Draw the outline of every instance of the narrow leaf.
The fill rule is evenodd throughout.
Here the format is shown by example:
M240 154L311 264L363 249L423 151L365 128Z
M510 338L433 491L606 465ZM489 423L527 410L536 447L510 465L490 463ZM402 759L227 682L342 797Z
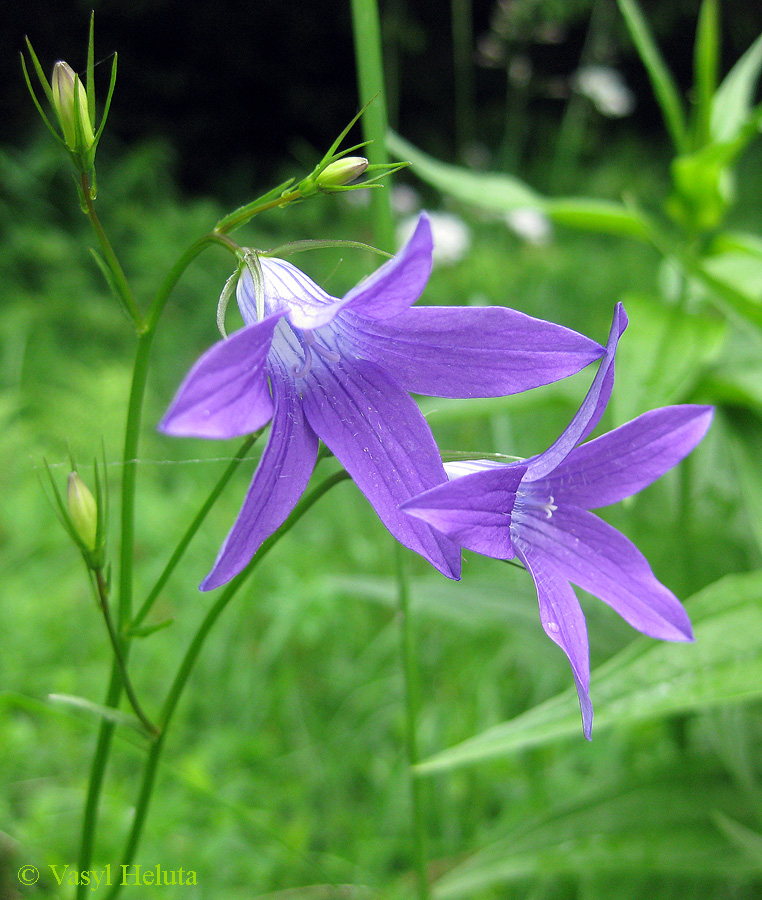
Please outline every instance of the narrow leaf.
M733 461L741 488L741 494L746 513L750 533L756 542L758 549L762 554L762 466L760 462L760 447L762 447L762 426L757 418L748 414L748 410L735 414L730 410L726 418L730 428L730 444Z
M88 107L88 112L91 123L95 126L96 117L94 75L94 11L91 11L87 57L86 80L86 88Z
M399 159L409 160L418 176L438 189L464 202L497 212L504 212L524 208L544 210L546 201L530 187L518 179L508 175L497 173L479 173L457 166L441 162L424 153L395 133L391 132L387 135L387 145L391 153Z
M110 81L101 121L95 136L95 144L96 146L104 130L108 116L114 91L117 73L117 61L118 57L115 51L113 60ZM93 123L96 121L93 118Z
M718 141L729 141L735 138L751 114L756 83L762 67L762 35L760 35L737 62L725 78L716 93L712 105L711 128L714 139Z
M598 787L583 789L573 801L558 801L550 811L515 824L511 834L471 855L440 878L433 886L434 900L470 900L490 888L527 879L553 876L587 878L614 874L620 880L626 872L629 876L725 877L760 872L760 860L741 853L732 845L741 843L741 829L745 840L758 837L730 819L722 810L738 812L738 794L711 773L693 773L673 768L639 783L632 776ZM716 822L730 834L733 826L740 839L731 843L718 837Z
M662 56L655 42L645 19L635 0L617 0L621 12L624 18L634 44L647 71L655 94L661 108L665 123L678 153L685 153L689 149L687 143L687 132L683 107L675 81Z
M616 202L575 197L571 198L549 199L545 202L545 211L549 218L556 224L593 232L625 236L648 243L651 232L648 221L641 213Z
M714 313L690 313L674 305L666 304L660 296L628 295L623 299L630 318L627 340L618 351L618 387L613 401L616 421L625 422L652 408L689 401L692 390L704 372L717 360L724 345L728 327L726 322Z
M701 7L698 24L694 52L694 76L696 109L695 114L695 130L696 146L700 147L709 142L711 138L711 120L713 96L716 90L719 52L719 21L717 0L704 0Z
M79 696L60 694L49 694L47 699L52 702L63 704L80 709L99 718L103 718L118 725L125 725L144 733L144 729L139 720L117 709L99 704Z

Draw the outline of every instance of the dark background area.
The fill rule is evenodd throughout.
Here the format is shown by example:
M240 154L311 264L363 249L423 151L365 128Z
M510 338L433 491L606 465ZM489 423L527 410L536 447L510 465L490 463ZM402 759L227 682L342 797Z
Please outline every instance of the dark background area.
M348 0L314 2L177 0L106 0L95 4L98 101L105 95L113 51L119 52L119 73L108 133L100 152L158 137L174 147L176 176L187 193L227 193L227 184L266 185L288 156L309 167L358 107ZM591 0L544 2L473 0L474 67L478 114L473 138L493 148L500 142L504 121L508 61L519 53L532 62L532 115L556 123L564 110L564 83L577 67L590 20ZM393 116L401 133L442 157L454 156L454 82L450 3L390 0L381 4ZM6 5L0 43L0 145L24 146L40 127L23 83L18 57L28 34L47 73L60 57L81 72L85 66L88 19L93 3L31 0ZM639 100L636 119L607 125L663 133L646 79L613 0L597 0L605 14L605 61L617 65ZM682 86L690 84L693 40L699 0L644 0L641 4ZM762 4L726 0L722 8L725 69L743 52L762 29ZM486 64L484 46L498 49L498 57Z

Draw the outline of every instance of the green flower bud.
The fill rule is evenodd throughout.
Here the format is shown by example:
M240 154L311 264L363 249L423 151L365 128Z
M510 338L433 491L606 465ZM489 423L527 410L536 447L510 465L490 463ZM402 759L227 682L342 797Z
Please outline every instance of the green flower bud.
M65 142L69 149L78 153L83 153L90 149L95 142L93 127L89 115L86 91L78 76L66 62L60 61L55 64L51 83L53 104L62 129Z
M68 478L67 497L68 511L72 527L86 549L92 552L96 550L97 538L98 514L96 501L91 492L76 472L71 472Z
M365 172L369 164L368 159L361 157L345 157L332 162L318 175L316 180L318 187L324 189L344 186L353 181Z

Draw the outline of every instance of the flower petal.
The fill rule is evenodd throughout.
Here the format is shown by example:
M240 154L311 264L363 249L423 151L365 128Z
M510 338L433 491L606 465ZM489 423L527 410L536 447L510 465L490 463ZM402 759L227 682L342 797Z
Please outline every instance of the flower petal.
M345 334L358 354L388 368L405 390L426 395L457 398L506 396L559 380L578 371L602 355L602 347L572 330L502 307L472 308L418 307L403 312L391 319L380 321L346 312L341 316Z
M209 590L224 584L240 572L250 561L264 540L272 534L286 519L305 489L313 471L317 455L318 439L304 418L301 403L291 382L277 363L271 364L270 371L275 407L272 426L268 441L237 519L224 542L213 567L200 586L202 590Z
M184 380L159 426L159 430L172 435L224 439L248 434L265 425L273 415L273 404L269 390L266 368L267 356L278 317L274 316L257 324L246 327L214 345L200 357Z
M469 550L498 559L509 559L516 556L511 541L510 524L517 488L526 469L521 465L511 466L506 465L473 473L433 488L402 504L401 509L431 525Z
M329 323L343 303L328 294L308 276L290 262L278 258L258 257L263 279L262 296L264 314L286 313L293 326L304 329L311 329ZM248 325L257 321L256 291L251 273L246 267L238 282L236 291L239 307L244 320Z
M540 551L565 578L607 603L633 627L654 638L678 641L692 640L692 630L687 614L675 595L657 580L644 556L624 535L588 511L567 505L557 507L550 518L530 513L522 515L521 519L514 513L514 544L517 548L529 545Z
M433 245L430 222L426 214L422 213L411 237L403 248L392 258L354 288L350 290L341 302L342 306L368 317L383 319L396 315L406 310L419 298L425 287L431 272Z
M706 434L712 420L713 408L706 406L681 405L653 410L610 432L573 450L561 464L544 482L556 501L590 509L612 504L645 488L688 455Z
M583 731L586 738L591 740L593 709L589 694L590 675L588 639L585 618L577 598L567 579L556 569L552 561L539 549L522 541L517 541L517 553L532 576L537 591L542 625L546 633L564 652L569 660L578 694L583 723Z
M328 366L316 361L304 383L303 400L306 418L316 433L334 453L372 505L383 523L400 542L423 556L448 577L458 578L460 571L460 549L457 544L426 524L400 511L401 503L446 480L438 450L428 425L415 404L387 372L367 361L343 359Z
M618 302L614 315L606 350L592 384L582 404L569 425L549 449L537 456L527 461L527 481L536 481L553 471L568 455L575 446L593 431L602 416L607 404L613 387L615 354L619 339L627 326L628 320L622 304Z

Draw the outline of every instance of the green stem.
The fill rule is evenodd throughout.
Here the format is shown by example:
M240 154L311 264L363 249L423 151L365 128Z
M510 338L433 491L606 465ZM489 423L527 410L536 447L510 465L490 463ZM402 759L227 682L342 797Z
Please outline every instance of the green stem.
M396 577L397 581L398 617L400 628L400 654L404 672L406 731L406 750L410 783L415 861L417 881L417 892L419 900L429 900L430 894L427 873L427 859L423 788L422 780L416 776L414 768L419 760L417 741L417 722L420 703L414 634L410 619L408 578L405 563L404 548L395 542Z
M102 570L97 568L93 573L95 581L97 598L103 615L122 681L122 685L129 701L135 713L140 720L149 735L156 737L158 733L158 729L145 714L135 692L128 674L125 660L123 656L119 637L114 627L108 603L108 588Z
M137 850L148 811L167 730L188 680L210 631L237 592L269 551L324 494L334 486L350 476L343 470L327 478L298 504L286 521L263 543L257 554L245 569L230 582L210 608L187 649L163 704L160 716L160 735L150 748L146 762L132 826L121 865L131 865ZM119 892L122 883L117 881L108 895L108 900L112 900Z
M453 66L455 78L454 86L456 143L459 154L463 158L470 143L475 139L476 121L474 95L473 50L473 17L472 0L451 0L451 9L453 44Z
M255 216L268 210L282 207L302 198L298 187L279 195L281 196L265 201L256 201L227 216L220 221L215 228L215 233L221 236L227 234L240 227Z
M243 459L261 434L262 430L246 438L213 489L186 531L156 582L132 622L131 629L136 628L143 622L163 588L185 552L188 546L212 507Z
M89 871L92 857L100 798L108 758L115 728L115 723L105 719L101 719L95 752L93 756L82 825L78 866L78 871ZM122 688L122 681L118 661L114 658L104 705L115 708L118 706ZM88 886L80 881L76 894L77 900L81 900L88 895Z
M361 105L373 98L362 120L364 139L371 142L365 151L371 164L388 165L389 159L385 142L388 126L379 15L376 0L351 0L356 61ZM386 250L394 250L394 228L388 190L373 190L370 198L375 244Z
M138 338L125 429L121 502L119 589L117 611L117 635L123 635L131 619L132 591L133 584L132 567L134 540L136 465L137 452L149 358L154 333L161 313L172 290L186 267L203 249L213 243L221 243L231 249L229 239L213 234L204 237L193 244L173 267L157 293L147 319L143 320L135 307ZM100 797L107 764L113 740L114 723L102 720L92 764L83 820L79 862L79 871L88 871L91 863ZM120 700L123 682L120 670L120 662L114 657L105 705L116 708ZM129 640L123 637L119 640L122 646L121 662L126 668L129 652ZM80 900L87 895L87 885L79 884L76 897ZM97 234L100 225L93 209L91 218ZM104 233L105 246L111 248ZM84 197L89 196L89 185ZM118 272L122 271L117 262Z
M143 328L143 319L120 263L102 226L95 210L92 197L90 181L86 174L81 174L80 179L80 190L85 206L85 210L100 244L101 249L113 278L113 285L120 297L138 332Z
M145 330L149 332L154 331L168 299L171 293L182 275L192 261L205 249L213 244L219 245L236 256L240 246L224 234L215 230L201 237L191 245L176 262L170 270L155 296L145 323Z

